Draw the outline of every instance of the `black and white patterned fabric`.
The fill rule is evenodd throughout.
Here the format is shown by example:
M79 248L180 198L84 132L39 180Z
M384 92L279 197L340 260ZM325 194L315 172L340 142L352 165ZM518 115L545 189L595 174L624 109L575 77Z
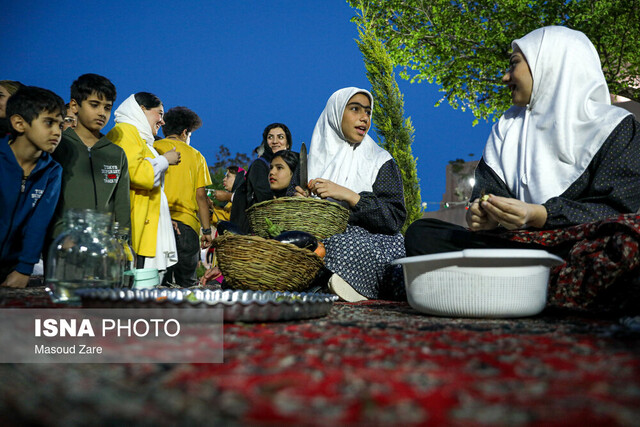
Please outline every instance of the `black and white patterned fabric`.
M339 275L357 291L364 296L371 299L393 299L398 292L394 292L392 288L397 286L401 287L402 283L392 283L399 278L393 276L395 267L389 264L394 260L405 256L404 237L399 233L392 235L370 233L361 227L349 225L345 233L334 235L324 241L326 249L325 265L331 271Z
M325 240L326 252L325 264L328 269L340 276L358 292L370 299L402 299L404 295L404 286L401 267L389 265L391 261L405 256L404 238L399 231L403 225L406 218L402 181L399 169L393 160L389 160L381 167L374 183L372 192L360 192L361 200L352 210L348 227L345 233L335 235Z
M550 229L592 222L621 213L634 213L640 208L640 123L629 115L614 129L593 159L584 173L562 194L543 203L547 211L547 219L544 228ZM481 160L475 172L475 184L471 200L478 198L482 192L499 196L515 198L514 194L485 162Z

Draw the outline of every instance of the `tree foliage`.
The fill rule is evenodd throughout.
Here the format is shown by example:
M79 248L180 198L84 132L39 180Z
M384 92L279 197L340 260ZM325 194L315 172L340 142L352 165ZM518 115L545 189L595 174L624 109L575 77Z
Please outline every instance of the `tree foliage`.
M403 96L396 82L391 59L383 44L376 37L373 31L362 22L358 29L359 35L358 45L363 55L368 79L372 86L372 93L374 100L374 122L380 145L384 147L394 158L401 172L407 215L407 219L402 230L404 232L411 223L421 217L421 200L419 182L417 175L416 161L412 154L411 146L414 132L410 118L404 119L404 105Z
M454 108L470 109L478 119L499 115L510 106L510 97L500 80L506 68L512 41L539 27L550 25L562 25L584 32L594 44L600 55L606 80L612 93L640 101L640 50L638 46L640 38L640 0L498 0L347 0L350 5L360 11L353 20L357 23L369 25L385 45L394 65L402 67L401 76L414 82L426 81L440 85L444 94L436 106L445 100Z

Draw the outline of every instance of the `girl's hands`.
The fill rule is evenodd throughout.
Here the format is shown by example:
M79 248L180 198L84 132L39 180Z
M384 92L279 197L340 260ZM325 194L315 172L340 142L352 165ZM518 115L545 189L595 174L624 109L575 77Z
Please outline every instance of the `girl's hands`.
M294 197L310 197L310 193L309 190L303 190L300 186L296 186L295 189Z
M168 161L170 166L171 165L176 165L180 163L181 159L181 153L177 152L175 148L172 149L164 153L163 155Z
M348 203L350 207L354 208L360 199L360 195L349 189L341 186L329 180L322 178L316 178L309 181L309 191L323 199L330 198L340 201L344 201Z
M499 226L498 221L490 217L487 213L481 206L482 201L479 197L473 201L473 202L467 211L466 216L466 220L469 227L472 231L489 230L493 229Z
M547 215L546 208L542 205L526 203L516 199L490 195L487 201L476 199L470 208L467 214L467 221L471 230L483 230L492 229L500 225L509 230L519 229L527 225L540 228L546 223Z

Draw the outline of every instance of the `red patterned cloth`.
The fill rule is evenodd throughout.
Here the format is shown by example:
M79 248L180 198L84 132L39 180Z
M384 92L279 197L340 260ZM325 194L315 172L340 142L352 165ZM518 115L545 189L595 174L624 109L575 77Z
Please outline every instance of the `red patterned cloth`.
M456 319L421 315L402 302L370 301L358 303L336 303L326 317L289 322L224 324L224 364L0 364L0 426L74 426L95 425L178 426L183 425L228 426L520 426L637 426L640 419L640 334L615 321L550 311L529 319Z
M553 269L550 276L548 303L554 306L573 309L595 311L638 310L638 307L630 307L640 293L640 250L640 215L626 214L595 222L561 229L538 231L517 230L504 233L501 237L517 242L538 244L551 248L566 246L570 248L564 264Z

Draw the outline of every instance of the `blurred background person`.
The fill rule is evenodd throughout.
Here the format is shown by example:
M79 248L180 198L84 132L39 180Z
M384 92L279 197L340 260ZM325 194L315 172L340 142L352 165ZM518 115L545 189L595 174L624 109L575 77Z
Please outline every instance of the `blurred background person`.
M63 130L65 130L69 128L75 129L77 125L77 117L70 107L70 103L68 103L64 106L66 107L66 112L65 116L63 120Z
M6 107L8 99L14 94L15 94L18 89L24 85L18 81L6 80L0 80L0 140L4 141L8 141L8 136L10 132L9 121L6 115Z
M227 167L222 183L224 190L211 190L210 193L212 199L221 202L228 202L222 207L218 206L211 201L210 206L212 217L211 221L214 225L221 221L228 221L230 218L230 214L232 206L232 194L245 177L245 170L237 166L232 165L232 166Z

